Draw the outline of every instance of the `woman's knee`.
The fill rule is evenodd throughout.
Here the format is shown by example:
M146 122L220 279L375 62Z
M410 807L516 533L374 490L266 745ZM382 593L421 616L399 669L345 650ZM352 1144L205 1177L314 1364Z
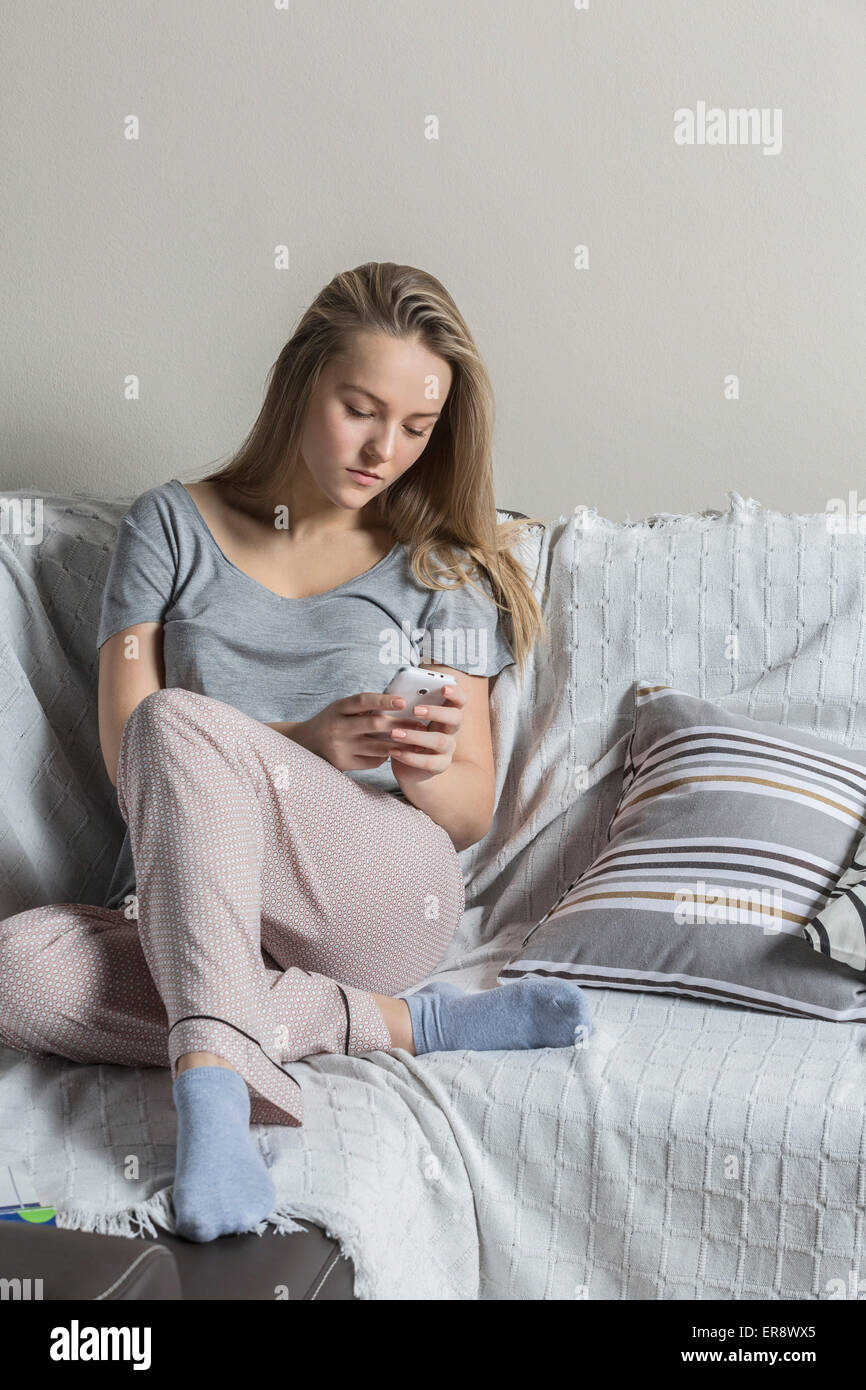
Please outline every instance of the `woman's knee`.
M127 718L122 731L118 758L117 779L119 784L123 772L129 746L133 741L140 746L150 747L160 736L176 724L178 713L183 710L188 692L175 688L161 688L147 694L131 711Z
M33 1033L33 1021L36 1014L43 1014L45 1005L54 997L60 1005L58 983L48 957L51 943L69 925L64 914L48 906L20 912L0 923L0 1039L7 1045L24 1051L48 1051L51 1047Z
M10 978L15 978L32 959L40 954L51 938L57 934L58 927L62 928L62 904L57 907L43 906L24 910L0 922L0 989Z
M222 742L234 746L247 718L231 706L205 695L179 687L164 687L149 693L135 707L126 720L121 741L121 759L128 743L135 742L147 750L162 740L194 742L203 734L210 745L219 746Z
M134 924L126 924L122 910L63 902L30 909L0 923L0 1039L8 1045L27 1052L65 1055L85 1061L87 1032L102 1008L122 1009L126 994L135 989L135 960L126 946L138 938Z
M167 748L172 748L172 761L182 755L184 748L193 749L209 723L213 724L213 713L208 707L213 703L208 698L179 687L167 687L150 692L137 704L128 717L122 732L117 763L116 786L118 800L124 819L128 822L126 794L129 764L132 759L139 773L149 767L156 769L163 768L167 762L161 754Z
M207 698L179 687L163 687L149 693L136 705L129 715L124 728L124 734L137 726L145 727L149 736L159 735L162 731L175 729L194 720L195 715L201 713L201 702Z

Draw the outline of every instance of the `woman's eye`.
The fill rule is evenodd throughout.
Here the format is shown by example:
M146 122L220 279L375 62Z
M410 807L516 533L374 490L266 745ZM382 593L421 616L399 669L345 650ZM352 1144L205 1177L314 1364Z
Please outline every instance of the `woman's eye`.
M372 418L372 415L361 412L346 404L345 408L350 415L356 418ZM421 438L425 437L426 431L415 430L408 427L404 427L411 436Z

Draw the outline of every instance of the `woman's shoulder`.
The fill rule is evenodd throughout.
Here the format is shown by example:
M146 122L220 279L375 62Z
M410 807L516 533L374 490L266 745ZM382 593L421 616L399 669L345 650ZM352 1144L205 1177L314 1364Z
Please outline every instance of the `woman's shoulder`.
M508 616L496 603L491 582L484 568L475 564L469 554L460 547L455 547L466 579L461 583L456 575L454 586L441 589L435 593L428 625L428 642L432 643L432 653L426 659L477 675L491 677L515 660L509 636ZM450 576L442 581L450 584Z
M434 607L448 606L453 595L460 595L463 602L470 606L476 600L485 611L491 606L495 608L492 585L486 571L475 563L467 550L456 542L450 542L446 548L440 543L432 546L421 565L422 573L426 572L430 579L428 583L418 578L413 567L413 547L408 543L399 543L395 550L401 557L399 572L404 583L416 590Z
M183 558L191 547L183 542L188 520L182 500L179 496L180 485L174 480L147 489L134 498L119 523L117 544L128 555L143 548L143 553L159 560L176 574L182 565L190 563Z
M150 488L136 496L121 519L130 522L139 529L147 530L156 522L162 523L178 514L178 485L175 479Z

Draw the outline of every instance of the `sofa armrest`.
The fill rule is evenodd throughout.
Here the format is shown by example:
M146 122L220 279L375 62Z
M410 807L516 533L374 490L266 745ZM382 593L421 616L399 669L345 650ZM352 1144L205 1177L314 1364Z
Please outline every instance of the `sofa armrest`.
M104 1235L43 1225L2 1221L0 1225L0 1280L4 1299L20 1301L94 1300L99 1301L178 1300L183 1297L178 1269L171 1251L158 1242Z
M300 1220L304 1232L287 1235L244 1233L204 1243L189 1242L176 1235L161 1231L157 1239L111 1236L55 1227L0 1221L0 1276L3 1298L23 1300L229 1300L350 1301L354 1299L354 1270L337 1243L316 1226Z

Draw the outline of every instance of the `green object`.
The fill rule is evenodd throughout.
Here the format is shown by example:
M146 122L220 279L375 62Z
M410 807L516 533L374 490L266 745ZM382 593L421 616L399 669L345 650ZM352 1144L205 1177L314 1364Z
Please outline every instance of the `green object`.
M0 1212L0 1221L19 1221L34 1224L50 1224L55 1223L56 1209L48 1207L34 1207L29 1208L21 1208Z

